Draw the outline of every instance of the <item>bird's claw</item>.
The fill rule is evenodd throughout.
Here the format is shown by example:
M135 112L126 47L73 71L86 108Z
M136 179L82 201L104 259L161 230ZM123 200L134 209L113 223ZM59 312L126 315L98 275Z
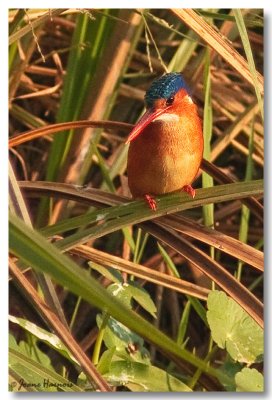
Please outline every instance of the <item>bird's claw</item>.
M190 185L185 185L183 188L183 190L189 194L192 198L194 198L196 193L195 189Z
M146 201L148 204L148 205L151 209L151 210L155 211L157 210L157 206L155 198L150 195L146 194L144 197Z

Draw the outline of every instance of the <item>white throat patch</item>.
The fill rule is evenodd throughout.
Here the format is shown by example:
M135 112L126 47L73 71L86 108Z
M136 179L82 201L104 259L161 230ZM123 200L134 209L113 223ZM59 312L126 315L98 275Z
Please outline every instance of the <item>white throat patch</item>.
M179 116L175 114L171 113L164 113L160 115L153 120L153 122L159 121L166 122L175 122L179 121Z
M188 103L193 104L193 100L192 99L188 94L185 98Z

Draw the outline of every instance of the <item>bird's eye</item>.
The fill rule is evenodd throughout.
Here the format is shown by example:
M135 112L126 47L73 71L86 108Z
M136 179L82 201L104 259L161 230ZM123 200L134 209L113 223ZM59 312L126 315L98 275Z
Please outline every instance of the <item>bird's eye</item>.
M174 95L171 95L170 97L166 99L166 105L169 106L173 104L175 98Z

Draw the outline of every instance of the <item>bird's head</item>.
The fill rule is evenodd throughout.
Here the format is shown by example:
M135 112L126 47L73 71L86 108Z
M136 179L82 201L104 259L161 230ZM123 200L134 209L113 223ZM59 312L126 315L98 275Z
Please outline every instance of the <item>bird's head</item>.
M145 95L146 112L144 114L137 123L131 132L126 142L128 143L135 139L144 129L149 124L157 119L168 120L178 118L178 109L184 99L191 103L193 102L188 94L187 86L181 74L177 72L171 72L173 73L168 73L153 81L150 87L147 91Z

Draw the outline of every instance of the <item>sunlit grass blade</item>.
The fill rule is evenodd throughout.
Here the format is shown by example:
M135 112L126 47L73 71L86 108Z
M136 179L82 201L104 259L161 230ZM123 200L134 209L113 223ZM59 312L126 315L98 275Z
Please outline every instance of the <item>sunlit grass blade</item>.
M249 227L250 211L246 206L242 205L241 212L241 217L239 233L239 240L244 243L246 243L247 242ZM247 159L245 178L245 180L250 180L252 179L253 171L253 164L252 155L254 147L254 120L253 118L252 125L251 134L249 140L249 155ZM241 260L239 260L237 272L237 279L241 281L242 272L242 268L243 264Z
M249 69L251 73L255 91L257 99L258 99L259 108L262 118L264 120L263 101L260 88L259 86L258 75L258 74L256 70L254 59L252 52L251 47L248 36L246 27L245 25L243 16L241 10L237 8L238 9L233 9L233 11L239 31L246 55L248 61Z
M195 239L199 240L204 243L208 244L221 251L236 257L260 271L264 271L264 257L262 252L230 236L224 234L218 230L203 226L191 219L183 217L180 215L172 215L170 216L162 217L154 223L162 225L175 230Z
M26 224L30 227L32 227L32 222L27 208L23 197L19 187L12 167L10 163L9 164L10 197L10 212L15 215L23 219ZM34 274L39 284L43 294L48 304L56 313L64 324L67 325L63 310L57 295L53 284L49 277L41 273L35 271Z
M122 205L112 210L119 212L119 218L111 219L111 211L107 209L100 213L102 224L79 231L60 241L58 241L57 246L62 249L70 249L76 244L81 244L92 238L92 239L100 237L132 224L143 222L165 214L171 212L176 212L190 208L194 208L206 204L232 200L241 198L263 192L262 181L250 182L239 182L227 185L222 185L211 188L199 189L194 200L189 199L187 194L173 194L165 196L160 196L156 199L158 206L157 211L153 212L147 207L144 201L135 201L128 204Z
M206 52L204 74L204 88L205 94L204 111L203 128L204 142L204 146L203 157L208 160L210 160L211 148L212 133L213 125L213 115L211 99L211 86L210 63L210 50L207 48ZM214 227L214 207L213 203L203 206L203 212L204 222L206 226L210 227ZM202 177L202 187L213 187L213 178L205 172L203 172Z
M109 34L114 23L112 20L107 20L106 16L100 15L95 19L91 19L89 13L82 13L77 17L77 21L73 36L71 49L69 57L60 105L56 118L58 122L64 122L78 119L83 108L85 99L95 72L99 58L105 46ZM54 138L49 155L46 175L47 179L54 180L61 174L65 165L73 140L74 130L62 133ZM38 224L42 221L48 213L48 204L46 200L43 200L40 205L38 216ZM80 43L89 43L82 48ZM89 42L89 37L93 37L93 41Z
M98 372L82 349L72 335L69 329L64 325L62 323L55 314L42 299L31 283L19 269L14 261L10 258L9 263L9 268L13 279L20 288L28 300L42 317L51 327L74 356L83 369L88 381L96 384L101 391L110 391L110 388L106 382Z
M182 315L180 320L177 338L177 344L181 345L179 346L184 346L185 336L188 325L190 313L191 304L189 300L188 300L185 305L183 309Z
M207 23L204 19L197 15L195 11L191 9L173 9L172 11L181 19L205 41L219 54L226 60L226 62L233 66L237 71L242 76L251 84L254 86L254 82L248 64L242 56L217 32ZM259 89L262 93L264 89L263 77L257 73L257 78Z
M85 120L83 121L76 121L66 122L45 126L41 128L35 129L14 136L9 139L9 148L11 148L34 139L50 134L53 134L61 132L65 130L72 129L77 129L91 127L100 127L112 129L123 129L127 131L132 129L133 125L121 122L109 121L95 121Z

